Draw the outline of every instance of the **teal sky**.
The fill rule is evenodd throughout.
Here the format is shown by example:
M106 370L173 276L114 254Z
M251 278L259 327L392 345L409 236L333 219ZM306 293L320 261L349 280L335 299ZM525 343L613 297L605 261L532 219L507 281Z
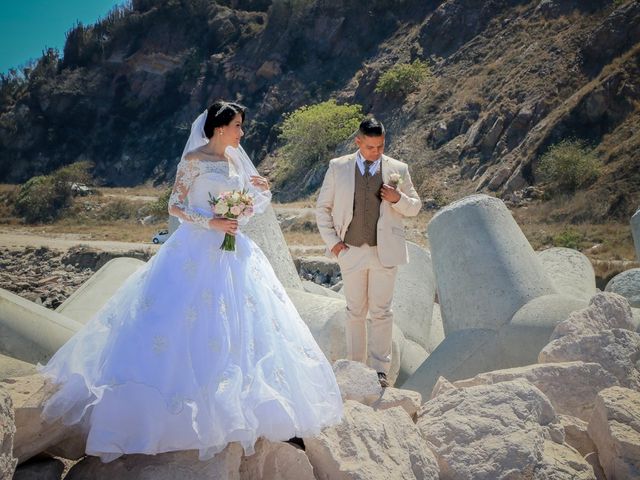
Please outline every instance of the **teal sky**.
M64 45L66 32L79 21L86 25L95 23L98 19L104 17L114 5L123 4L123 0L7 0L0 0L0 72L5 73L11 68L21 66L31 59L39 58L45 48L56 48L62 53Z

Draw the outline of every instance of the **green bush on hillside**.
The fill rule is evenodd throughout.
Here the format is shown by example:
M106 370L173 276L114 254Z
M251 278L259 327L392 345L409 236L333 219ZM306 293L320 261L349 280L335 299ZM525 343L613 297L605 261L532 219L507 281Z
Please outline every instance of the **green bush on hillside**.
M168 204L170 196L172 191L172 187L168 187L162 194L158 199L145 205L144 208L144 215L154 215L162 217L168 215Z
M65 208L71 205L73 197L72 183L88 183L91 179L89 172L93 165L88 160L62 167L51 174L32 177L20 187L14 207L14 212L28 223L49 222L55 220Z
M553 245L556 247L561 247L573 249L580 250L580 243L584 240L584 236L580 233L572 229L568 229L561 232L553 237Z
M601 164L592 148L582 140L569 139L560 142L550 147L541 158L538 171L543 179L556 185L560 191L573 192L596 179L600 175Z
M412 63L408 64L397 64L381 75L376 85L375 92L391 95L405 95L417 89L421 83L425 82L429 78L433 76L429 68L428 63L420 60L416 60Z
M284 144L280 152L282 157L279 166L281 170L296 169L302 167L308 167L319 161L326 161L338 145L355 133L363 117L361 106L348 104L340 105L333 99L325 102L308 106L304 106L285 116L279 138Z

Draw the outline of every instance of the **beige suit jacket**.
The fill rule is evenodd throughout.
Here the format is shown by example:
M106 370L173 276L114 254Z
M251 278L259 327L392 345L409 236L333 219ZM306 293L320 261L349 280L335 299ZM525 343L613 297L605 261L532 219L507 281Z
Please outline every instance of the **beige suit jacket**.
M356 153L330 160L330 162L316 204L316 219L319 230L327 249L327 256L332 257L331 248L344 239L344 237L353 217L355 185ZM403 180L398 189L401 196L397 203L382 201L377 228L377 249L380 262L385 266L394 266L407 263L408 257L403 220L403 216L414 216L418 214L422 204L411 180L407 164L384 155L381 161L381 169L383 182L388 184L390 175L397 172Z

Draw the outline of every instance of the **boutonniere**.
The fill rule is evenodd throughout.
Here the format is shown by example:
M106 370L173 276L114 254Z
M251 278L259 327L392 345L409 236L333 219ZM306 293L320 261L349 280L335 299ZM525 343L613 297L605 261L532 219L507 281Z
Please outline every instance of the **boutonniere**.
M400 174L396 173L392 173L389 177L389 185L394 187L395 188L402 184L403 180Z

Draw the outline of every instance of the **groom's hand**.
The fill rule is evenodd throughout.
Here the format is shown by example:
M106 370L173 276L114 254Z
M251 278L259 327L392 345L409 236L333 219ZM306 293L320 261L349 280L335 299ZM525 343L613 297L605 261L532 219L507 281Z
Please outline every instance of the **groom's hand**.
M331 251L336 258L342 250L348 250L349 248L344 242L340 242L338 243L332 247Z
M400 193L397 191L396 187L391 186L386 184L383 184L380 190L380 194L382 199L391 203L395 203L399 201L401 197Z

